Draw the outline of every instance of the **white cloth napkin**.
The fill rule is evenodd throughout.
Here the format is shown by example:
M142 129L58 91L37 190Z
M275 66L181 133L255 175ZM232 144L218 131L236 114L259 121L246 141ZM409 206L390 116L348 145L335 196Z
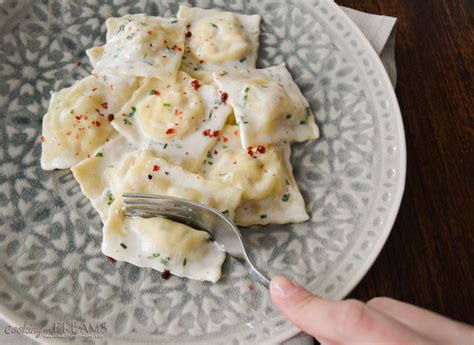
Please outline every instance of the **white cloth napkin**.
M396 18L369 14L343 7L341 7L346 13L359 27L379 55L387 71L393 86L395 87L397 77L394 53L394 45ZM8 324L4 321L0 319L0 344L21 345L38 345L36 341L24 335L14 335L6 334L5 330ZM285 342L284 345L313 345L313 338L303 333L301 333Z
M397 75L395 60L395 30L397 18L377 15L365 13L341 6L342 9L360 29L367 38L377 53L380 57L394 88L396 87ZM314 341L312 337L302 332L282 344L285 345L313 345Z

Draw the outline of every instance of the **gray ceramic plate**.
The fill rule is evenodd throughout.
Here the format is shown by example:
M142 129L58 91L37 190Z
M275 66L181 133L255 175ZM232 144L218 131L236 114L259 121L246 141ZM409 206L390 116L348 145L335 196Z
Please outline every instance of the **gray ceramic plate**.
M0 142L0 311L11 323L20 324L26 322L47 327L56 321L107 322L107 333L104 339L81 339L87 342L130 343L143 342L204 343L215 342L224 344L283 340L298 332L274 310L266 290L256 285L254 290L242 266L228 258L224 266L222 279L215 285L175 278L163 282L158 272L122 263L111 264L101 253L101 222L68 171L44 172L39 166L41 121L48 105L50 90L67 86L92 70L84 53L86 48L103 43L105 36L104 20L108 17L143 12L153 15L172 16L177 10L177 1L133 0L78 1L0 1ZM258 263L269 275L284 273L318 293L333 298L342 298L356 285L376 258L390 231L400 203L405 179L405 140L398 104L389 80L377 56L363 35L332 1L244 1L204 0L193 3L202 7L216 7L244 13L257 13L263 16L259 66L264 67L285 62L311 104L322 132L321 140L294 145L292 157L296 176L312 218L303 224L246 230L245 234Z

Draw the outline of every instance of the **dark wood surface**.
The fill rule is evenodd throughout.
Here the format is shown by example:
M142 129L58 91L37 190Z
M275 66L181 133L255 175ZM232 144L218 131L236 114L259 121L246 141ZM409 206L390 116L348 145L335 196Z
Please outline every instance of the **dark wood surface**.
M463 322L474 324L473 240L474 224L474 109L472 77L474 66L474 22L468 1L456 0L338 0L338 4L366 12L398 17L398 24L396 34L396 58L398 73L398 84L396 89L406 133L407 149L407 166L406 189L395 225L382 252L366 276L349 296L366 301L376 296L387 296L418 305Z

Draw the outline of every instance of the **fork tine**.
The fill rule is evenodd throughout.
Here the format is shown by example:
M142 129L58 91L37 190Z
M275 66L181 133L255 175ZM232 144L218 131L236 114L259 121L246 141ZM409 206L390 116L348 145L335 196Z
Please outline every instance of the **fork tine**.
M189 211L184 209L169 207L158 207L147 205L136 204L134 205L125 205L124 210L127 211L134 212L132 211L143 212L162 213L166 212L171 213L178 213L182 215L190 215Z
M191 212L192 210L188 207L175 203L167 202L158 202L145 200L125 199L124 201L125 205L150 206L157 208L155 207L168 207L174 209L178 209L185 210Z
M175 213L177 212L160 212L145 210L139 209L135 209L137 210L125 210L124 213L126 217L142 217L146 216L147 218L160 217L164 217L169 218L178 217L181 219L191 219L190 215Z
M144 199L161 200L172 201L173 197L171 197L163 195L150 194L130 193L123 193L123 197L125 198L134 199Z

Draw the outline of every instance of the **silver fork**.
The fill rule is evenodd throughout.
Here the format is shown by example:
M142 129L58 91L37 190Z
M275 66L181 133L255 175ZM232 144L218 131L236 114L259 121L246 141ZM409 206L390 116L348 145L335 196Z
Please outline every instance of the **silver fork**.
M245 241L240 231L232 221L220 212L210 207L184 199L175 197L159 195L146 194L124 193L123 198L125 206L124 211L126 217L140 217L144 218L161 217L165 217L188 225L194 228L208 232L216 242L223 246L226 252L231 256L244 263L250 277L269 288L270 281L264 274L257 269L249 257L245 247Z

